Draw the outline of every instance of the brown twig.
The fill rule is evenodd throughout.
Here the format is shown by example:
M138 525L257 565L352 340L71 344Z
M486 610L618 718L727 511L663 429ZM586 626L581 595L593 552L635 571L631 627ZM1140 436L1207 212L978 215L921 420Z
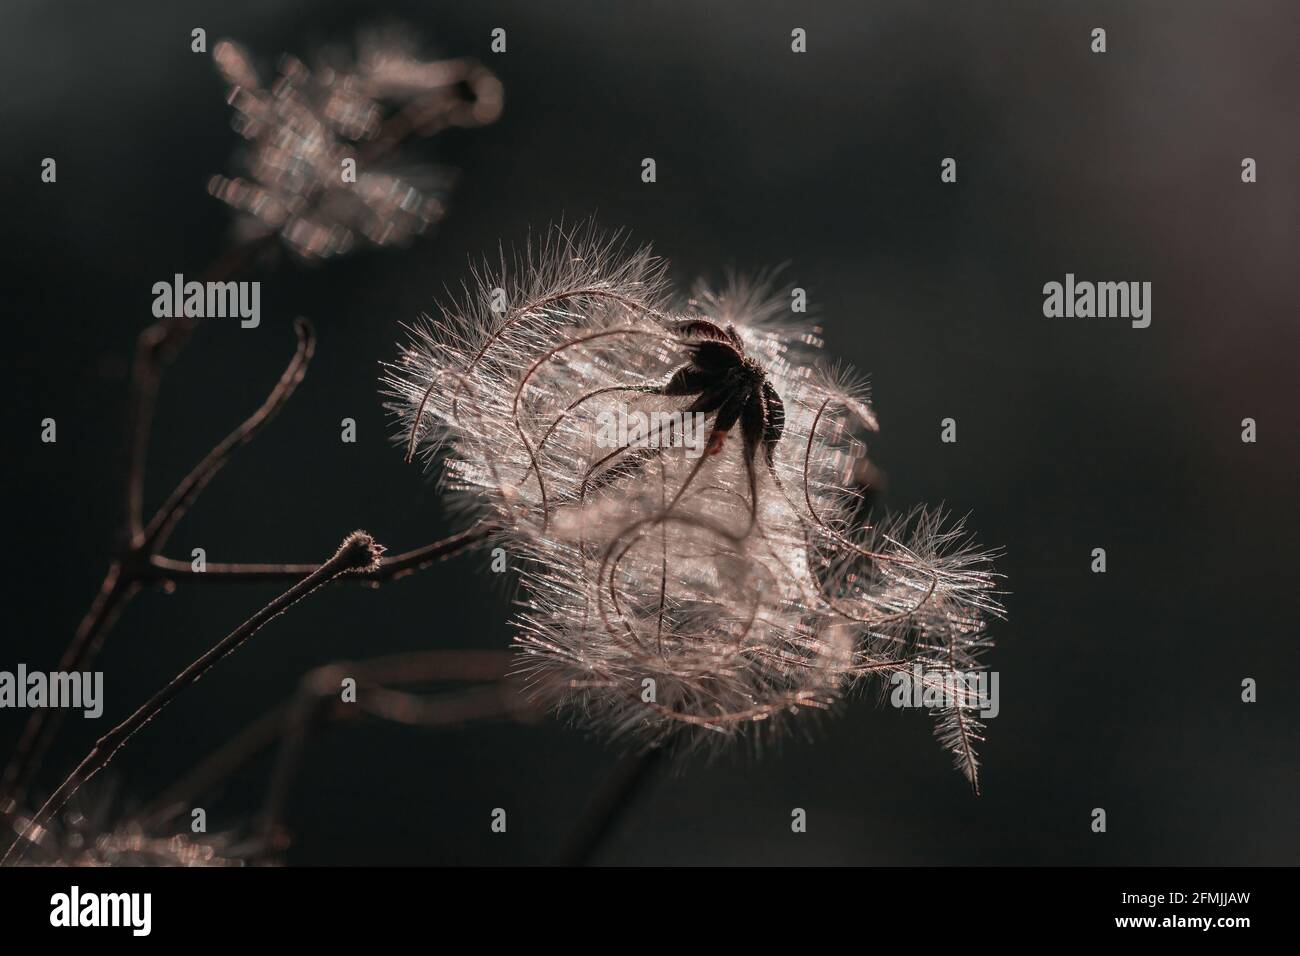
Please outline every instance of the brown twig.
M162 372L188 342L198 324L194 318L183 316L164 318L143 330L137 340L136 355L132 370L132 392L127 432L128 440L125 534L127 546L143 532L143 493L149 443L157 395ZM232 246L228 252L217 259L202 273L201 281L225 281L240 273L274 239L274 235L260 237Z
M615 767L585 811L583 817L569 838L560 856L561 864L568 866L584 866L589 864L602 844L617 827L618 823L653 779L657 768L665 761L670 744L664 744L626 757Z
M159 554L177 521L219 469L233 448L247 441L283 404L301 379L311 348L310 329L299 319L299 352L267 402L196 467L146 526L143 509L144 485L153 416L162 372L189 340L197 324L191 317L164 318L146 328L138 338L132 373L132 391L126 441L125 509L117 552L95 597L60 660L59 671L78 670L97 655L121 611L146 581L177 580L182 572ZM428 135L447 125L478 125L494 121L501 111L500 81L474 60L454 62L453 78L474 97L470 101L440 90L389 119L363 157L368 164L381 160L413 135ZM0 814L12 813L22 806L32 781L62 722L59 712L42 709L32 714L0 779ZM202 272L202 281L224 281L240 273L263 251L277 241L277 234L268 234L234 246ZM225 579L288 580L310 572L312 565L251 565L230 567ZM437 544L428 547L434 554L426 560L419 550L399 555L385 565L384 577L399 577L442 557ZM303 355L303 334L308 336L307 354Z
M536 712L535 706L509 680L509 655L501 652L432 652L432 656L410 655L352 666L340 664L318 669L305 680L298 696L286 709L286 720L278 739L280 745L262 813L259 844L274 854L288 845L281 826L293 780L299 768L308 737L324 721L335 721L364 715L409 726L444 729L472 722L500 718L516 718ZM427 696L396 690L386 685L419 683L434 680L462 680L477 685L451 694ZM346 675L357 679L357 696L355 704L343 704L338 697L341 681ZM412 666L404 673L389 665L409 662Z
M190 664L130 716L98 740L92 749L28 822L0 861L0 866L8 862L19 846L25 844L29 835L40 830L80 788L102 770L132 737L186 689L198 681L218 662L236 651L266 624L315 591L341 575L370 569L378 562L383 550L368 534L358 531L348 536L333 555L313 572L272 601Z
M303 696L332 697L338 693L338 678L351 676L371 686L442 682L497 684L506 679L511 655L500 651L455 651L435 650L387 656L361 662L339 662L315 668L303 678L295 695L260 717L202 761L186 775L173 783L141 812L140 816L149 830L172 819L192 801L272 747L284 737L293 709ZM332 720L346 719L369 711L340 704L324 712L323 717ZM516 694L517 707L532 709L533 705Z
M238 582L279 581L295 579L314 569L314 565L259 563L207 563L203 572L194 570L191 563L154 554L142 579L148 582L174 582L204 579ZM498 530L498 525L488 522L478 522L466 530L416 549L383 558L373 570L352 576L348 579L377 583L400 578L423 569L436 562L455 556L486 539Z
M298 339L297 351L269 396L255 412L210 451L176 487L144 529L142 539L132 552L138 555L152 555L166 543L177 523L198 496L225 465L236 448L249 442L282 408L304 377L315 348L315 337L310 325L305 319L299 318L293 323ZM143 576L143 569L135 569L136 574Z
M138 502L142 485L143 451L137 461L136 449L144 446L133 440L127 487L128 525L120 553L111 564L99 592L61 658L57 670L68 672L83 670L99 654L106 634L122 609L150 577L150 561L167 540L179 519L238 447L250 441L288 401L305 374L315 347L314 333L305 319L294 322L298 339L294 356L261 406L223 440L181 482L145 527L139 529ZM32 713L5 773L0 791L8 797L7 810L21 805L32 778L61 724L61 711L40 708ZM134 435L142 431L147 435L158 371L152 363L162 359L161 341L167 336L161 322L143 335L137 371L145 384L138 388L132 427Z

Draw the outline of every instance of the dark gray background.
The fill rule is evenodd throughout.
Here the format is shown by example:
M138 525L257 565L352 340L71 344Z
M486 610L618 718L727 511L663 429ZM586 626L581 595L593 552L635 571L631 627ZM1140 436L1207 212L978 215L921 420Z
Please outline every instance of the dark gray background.
M870 374L884 433L875 450L891 477L890 507L945 501L1005 555L1010 620L997 632L1003 713L990 724L982 798L974 799L933 740L928 718L856 701L836 720L756 761L738 753L657 783L599 857L615 863L1279 864L1297 862L1296 439L1297 15L1294 3L879 3L395 3L388 7L446 54L481 56L506 84L506 114L495 128L445 135L417 151L464 171L442 228L404 252L364 253L318 270L288 266L263 275L262 328L206 327L165 380L150 470L150 504L259 400L292 350L291 317L309 315L321 338L306 384L272 428L237 457L175 534L173 555L203 546L211 560L314 560L356 526L403 550L453 530L429 481L391 449L376 389L377 363L394 355L398 323L416 316L476 258L559 219L591 215L655 244L679 280L786 261L824 319L829 354ZM203 190L208 175L228 171L237 141L210 58L188 52L191 27L241 40L270 64L281 50L303 55L376 19L372 3L103 3L7 3L1 29L9 522L0 664L51 668L103 574L117 520L127 364L159 279L198 272L225 244L228 213ZM379 726L338 729L313 742L290 809L294 864L549 862L617 754L554 721L439 735ZM289 692L304 669L330 660L436 647L505 647L510 595L479 556L376 590L336 587L273 624L139 736L114 766L123 788L144 797ZM126 613L101 660L110 694L104 721L72 720L52 768L62 769L176 670L277 592L267 585L144 594ZM1064 277L1153 282L1153 324L1043 318L1041 286ZM259 803L267 766L260 763L207 803L213 829L236 823ZM26 714L0 713L0 748L7 749ZM489 834L488 812L509 809L509 835ZM959 184L938 182L943 156L959 159ZM43 156L58 158L58 185L38 182ZM957 418L959 443L940 444L939 419ZM41 445L38 422L58 419L58 445ZM789 52L791 27L808 29L809 53ZM337 440L343 416L359 421L357 445ZM1241 157L1258 159L1259 183L1240 183ZM1107 548L1109 573L1089 573L1091 548ZM489 31L508 29L509 53L489 53ZM658 159L658 184L640 183L641 157ZM808 834L789 832L793 806L809 810ZM1109 53L1088 52L1094 26L1108 29ZM1244 676L1259 680L1259 704L1240 703ZM1258 444L1238 440L1245 416L1259 420ZM1090 811L1108 809L1107 834L1090 833Z

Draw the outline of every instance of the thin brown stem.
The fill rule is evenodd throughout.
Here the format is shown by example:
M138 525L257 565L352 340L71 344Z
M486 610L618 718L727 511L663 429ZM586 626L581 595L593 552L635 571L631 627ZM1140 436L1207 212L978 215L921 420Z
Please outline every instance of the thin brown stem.
M143 330L137 341L136 356L132 371L132 395L127 433L128 450L126 493L125 544L129 546L143 533L143 496L148 450L157 395L163 370L189 341L198 324L193 318L180 316L164 318ZM224 281L242 272L257 254L269 244L273 236L258 238L232 246L226 253L212 262L202 275L202 281Z
M296 694L255 720L153 800L139 815L149 830L177 816L188 804L283 739L293 711L300 697L338 694L338 677L351 676L379 689L391 684L412 684L430 682L481 683L488 684L503 683L510 669L510 654L496 650L424 650L415 653L399 654L356 662L341 661L314 668L304 676ZM340 707L321 711L322 719L347 719L358 713L370 713L370 709ZM520 708L533 708L525 698L516 695Z
M315 336L310 324L301 317L293 322L298 341L295 353L276 385L260 407L212 449L177 486L145 528L139 550L152 555L165 544L176 524L198 496L227 462L234 450L252 440L280 411L302 381L315 349Z
M302 679L295 695L256 720L162 793L140 815L149 828L173 819L187 804L281 741L300 697L309 696L319 699L339 693L339 679L349 676L377 689L393 685L442 682L502 684L508 675L511 655L505 651L436 650L391 655L358 662L337 662L314 668ZM322 719L341 720L376 709L377 708L338 706L320 711ZM521 695L513 695L519 711L532 713L536 707Z
M154 411L163 366L168 363L183 342L188 339L195 323L193 319L164 319L145 329L139 337L132 375L132 393L128 438L129 442L126 487L126 546L132 546L143 534L143 507L144 479Z
M111 566L90 608L82 618L72 640L59 662L58 671L65 672L76 670L75 663L95 654L102 644L104 636L139 587L124 576L121 564L115 561ZM0 813L13 813L20 810L33 774L62 722L63 712L57 709L42 708L32 711L3 775L3 781L0 785Z
M392 723L442 730L480 721L512 718L528 708L517 687L503 677L496 681L444 694L421 695L359 681L356 705L344 705L322 696L303 696L290 709L261 817L261 843L271 854L283 850L287 843L282 825L293 782L301 765L309 736L324 723L369 716ZM336 680L326 693L338 694Z
M294 322L298 340L293 358L262 405L222 441L180 483L144 529L139 528L139 499L143 485L144 457L161 357L166 346L167 329L182 330L182 325L160 323L143 334L136 368L137 380L131 427L132 439L127 483L128 518L120 555L110 567L99 592L60 659L58 671L82 671L98 656L108 631L125 605L153 574L151 563L182 515L239 446L251 440L288 401L305 374L315 347L314 334L305 319ZM23 801L35 773L62 723L62 711L45 708L34 710L4 774L4 809L15 810ZM313 565L292 576L295 580L314 570Z
M186 775L172 784L139 814L146 827L151 831L176 817L189 803L219 784L255 758L269 749L281 738L292 705L291 701L282 703L255 720L219 748L207 756Z
M290 395L302 377L310 353L303 355L305 325L294 324L299 334L299 351L267 403L230 437L223 455L220 445L181 484L146 528L143 507L145 477L154 411L163 370L190 339L198 323L189 317L165 318L140 332L132 374L132 391L126 438L125 504L118 556L114 559L95 598L61 658L60 670L78 670L97 655L122 609L138 591L140 583L156 575L152 565L175 524L238 444L248 441ZM413 135L426 135L446 125L470 126L493 122L501 111L501 84L491 72L471 59L452 63L452 79L469 90L472 100L441 92L388 120L365 154L366 163L379 161ZM32 780L61 725L60 712L41 708L33 713L0 779L0 813L14 812L23 804ZM233 246L201 272L202 281L226 281L244 271L262 252L277 242L278 233L270 233ZM261 579L283 580L311 570L305 566L279 566L290 571ZM411 571L423 567L416 552L411 552ZM397 565L390 576L400 576L408 565ZM293 382L285 386L291 371Z
M293 580L311 572L316 566L308 564L241 563L207 563L204 571L196 571L189 562L156 555L150 559L148 570L142 575L145 582L200 582L204 581L255 582ZM434 563L457 555L482 542L499 530L500 526L491 522L479 522L464 531L413 550L385 557L371 570L351 575L346 579L376 583L397 579L419 571Z
M315 591L341 575L371 569L379 559L383 549L367 534L359 531L348 536L332 556L312 573L280 595L190 664L131 715L98 740L92 749L28 822L0 861L0 866L9 861L16 851L20 857L31 834L40 830L61 809L80 787L95 777L137 732L157 716L163 709L202 677L221 660L235 652L266 624Z
M606 839L617 829L617 825L655 776L655 771L664 762L668 743L625 758L615 767L585 812L561 853L561 864L569 866L584 866L590 863Z

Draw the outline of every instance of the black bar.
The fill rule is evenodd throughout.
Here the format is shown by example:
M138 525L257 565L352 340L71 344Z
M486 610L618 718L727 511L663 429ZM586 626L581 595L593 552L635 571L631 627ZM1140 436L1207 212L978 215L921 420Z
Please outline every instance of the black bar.
M1294 922L1295 871L1291 868L1027 868L737 870L733 869L628 871L461 869L451 872L422 868L328 869L114 869L0 869L0 918L8 943L32 935L68 938L70 927L51 926L55 895L77 888L83 907L88 894L149 893L149 939L256 944L259 938L334 945L344 940L373 941L419 933L433 946L444 933L484 936L495 945L507 934L532 934L554 946L571 933L574 944L589 945L591 927L610 921L630 935L608 936L610 943L643 935L647 945L662 934L685 932L738 940L753 934L794 932L813 939L824 931L880 930L944 948L1016 940L1070 940L1101 936L1147 942L1205 937L1229 944L1256 930L1277 935ZM83 940L135 940L129 926L75 928ZM1121 920L1152 920L1152 925L1120 925ZM1209 918L1209 928L1185 922Z

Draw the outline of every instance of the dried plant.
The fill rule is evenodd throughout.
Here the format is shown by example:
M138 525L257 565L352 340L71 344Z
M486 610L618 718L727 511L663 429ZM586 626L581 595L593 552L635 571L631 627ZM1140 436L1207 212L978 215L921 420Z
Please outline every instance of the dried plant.
M442 217L451 174L428 167L404 169L391 165L393 147L409 135L426 136L448 126L479 126L495 122L502 108L501 84L485 67L471 59L427 61L418 58L409 39L390 29L362 35L355 64L335 55L325 56L314 71L292 56L282 56L277 79L264 88L247 52L227 40L214 48L214 59L229 87L229 101L235 112L235 129L250 142L245 163L250 179L213 177L208 190L243 214L237 228L245 241L278 233L288 248L304 259L326 258L352 250L359 236L379 247L404 243ZM352 178L344 172L347 161L353 163Z
M196 683L223 659L236 652L268 623L325 586L348 575L373 574L381 570L382 547L364 532L358 531L347 536L334 554L317 568L264 607L198 657L129 716L98 739L90 751L30 818L22 820L16 828L17 837L0 858L0 865L21 858L32 835L47 825L83 787L103 771L122 748L181 694Z
M144 468L161 372L197 325L186 316L162 320L141 334L134 370L122 540L98 595L59 664L60 671L83 670L97 656L120 610L146 585L225 580L293 582L291 587L220 640L104 736L33 814L23 810L60 720L44 711L33 714L0 783L0 812L15 834L0 863L212 865L273 858L283 845L278 825L293 767L310 728L346 716L332 696L333 666L313 671L296 697L175 783L146 816L111 821L78 813L76 795L169 703L281 613L332 581L389 581L477 545L500 543L521 560L525 599L518 621L516 671L538 702L636 747L640 756L603 791L572 844L577 859L589 856L665 744L686 750L730 738L769 739L800 713L827 711L874 677L934 682L979 667L987 619L999 615L989 553L976 548L958 523L927 509L873 524L861 518L866 494L854 477L874 474L863 441L877 426L863 387L819 361L817 330L792 320L768 279L699 288L684 302L671 293L662 261L588 228L554 231L538 247L472 276L459 303L410 328L411 341L385 375L384 389L409 456L441 464L449 496L472 520L453 537L393 556L360 531L322 564L211 563L201 572L164 554L172 530L230 457L276 415L305 374L316 343L309 324L296 322L299 348L263 404L198 463L149 519L143 508ZM246 52L226 41L213 51L248 147L246 179L213 178L211 192L241 212L238 244L203 277L229 279L277 239L303 260L347 253L361 238L379 247L402 243L440 218L446 181L381 165L409 136L492 122L501 111L501 84L474 60L422 61L389 33L363 39L355 63L325 56L313 69L286 57L274 84L263 88ZM499 663L444 651L352 665L366 699L356 714L431 727L530 715ZM256 850L240 853L157 831L194 794L266 747L280 748ZM940 712L936 734L977 789L980 728L966 699ZM644 415L654 423L638 444L605 442L598 423L620 414ZM461 695L423 697L409 690L422 678L484 684ZM683 446L694 416L708 424L705 441ZM340 174L347 160L357 160L355 183Z
M765 281L732 281L720 291L701 286L683 303L670 295L662 261L586 228L557 232L494 271L477 271L457 302L409 328L410 341L384 378L400 442L430 465L440 460L449 494L498 542L524 560L525 595L516 644L540 694L588 726L653 747L671 738L688 746L747 734L767 738L800 711L825 711L872 676L969 671L987 644L986 619L1000 613L988 554L973 545L959 523L926 510L875 524L856 520L863 493L850 478L863 470L863 437L877 428L863 388L818 362L816 330L792 321L785 300ZM599 424L640 412L700 413L708 419L705 453L693 458L672 431L690 420L672 418L635 447L602 444ZM976 787L979 727L965 699L941 715L938 736Z
M237 275L278 236L301 257L317 257L346 252L356 233L381 246L397 243L420 232L440 215L440 200L420 194L411 183L425 172L402 180L380 167L409 137L430 135L448 126L476 126L496 120L502 105L500 82L473 59L423 61L415 57L410 41L391 30L363 36L356 66L343 69L327 60L314 74L286 56L281 78L268 90L262 89L246 53L230 42L219 43L213 55L228 83L237 127L253 144L249 161L254 182L214 180L212 192L246 213L240 241L202 273L203 280L224 281ZM0 776L0 819L14 834L0 862L22 861L85 782L95 777L129 739L175 697L272 618L325 583L347 575L374 583L404 576L465 548L476 536L459 535L402 553L380 557L383 549L361 532L350 536L334 557L322 564L231 563L209 565L201 572L163 553L174 528L237 449L251 440L272 420L302 380L315 348L315 336L306 320L295 321L298 349L265 401L185 475L151 518L144 511L145 470L154 409L164 368L189 341L198 321L183 315L160 320L140 333L133 367L122 529L105 578L58 664L58 671L82 671L94 661L123 608L147 585L230 580L298 582L214 646L107 734L33 813L23 812L44 759L63 722L60 710L34 710ZM356 159L357 182L346 183L338 166L343 157Z
M239 867L261 854L257 840L241 838L230 832L198 835L150 825L122 808L114 786L109 785L88 798L84 792L44 826L24 829L24 853L19 865L49 867Z
M193 800L269 749L277 750L266 799L256 820L262 859L272 860L289 845L282 819L307 740L332 724L361 721L378 722L445 731L476 723L499 721L533 723L544 715L519 689L510 674L510 654L506 651L463 651L431 650L358 661L339 661L317 667L304 675L294 696L232 736L188 773L178 778L140 814L144 827L159 829L190 810ZM345 680L354 681L358 692L354 703L341 701L339 691ZM436 688L433 692L421 693L422 688Z

